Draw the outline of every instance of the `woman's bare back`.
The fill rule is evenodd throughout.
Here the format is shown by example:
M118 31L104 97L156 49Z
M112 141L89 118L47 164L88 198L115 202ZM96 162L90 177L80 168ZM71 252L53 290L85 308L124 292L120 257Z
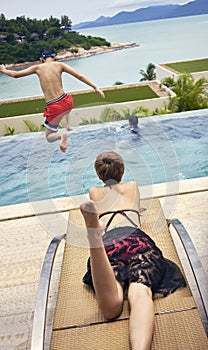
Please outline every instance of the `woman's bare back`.
M91 188L90 193L90 199L94 201L96 206L99 213L100 214L105 212L129 209L139 210L140 202L140 197L138 187L135 181L131 181L124 183L118 183L110 186L98 187L98 186ZM117 215L114 219L112 223L113 227L118 226L125 226L130 223L121 215ZM133 213L128 213L128 214L138 225L138 218L137 214ZM101 219L106 223L109 219L110 215L107 215Z

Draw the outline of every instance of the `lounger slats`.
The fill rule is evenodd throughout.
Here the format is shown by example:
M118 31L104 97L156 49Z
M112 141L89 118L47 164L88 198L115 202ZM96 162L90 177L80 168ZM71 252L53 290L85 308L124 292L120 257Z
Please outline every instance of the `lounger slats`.
M120 317L114 322L107 322L98 308L93 291L92 291L83 284L82 278L86 270L86 264L89 253L86 237L86 231L81 213L77 209L70 211L68 232L62 267L57 303L54 319L53 331L50 350L78 350L83 349L98 350L125 350L129 349L128 330L128 321L129 313L127 300L124 303L124 309ZM152 350L184 349L208 349L208 341L194 300L188 287L179 290L165 298L159 298L154 301L155 307L156 323ZM143 201L142 206L148 208L143 213L141 220L142 224L141 228L151 236L163 252L165 257L170 259L177 263L183 272L183 270L165 219L159 200Z
M100 322L104 320L102 314L97 307L97 305L94 294L91 289L82 284L82 276L84 275L86 268L86 261L88 257L88 251L85 249L81 249L77 247L73 247L67 246L65 249L58 297L54 323L54 328L70 327L75 324L77 325L89 323ZM158 313L173 310L179 310L188 308L192 308L196 306L193 297L191 296L189 288L182 288L166 298L159 298L155 300L155 312ZM128 317L128 307L125 307L123 312L120 318L124 318Z
M170 315L167 314L156 316L155 325L155 331L152 346L152 350L207 350L208 343L204 329L199 319L197 310L189 310L187 311L177 312ZM129 349L128 326L128 320L122 320L108 323L92 325L88 327L80 327L64 330L55 331L52 336L51 349L56 350L60 350L60 343L61 345L61 350L78 350L82 349L89 350L125 350Z
M199 317L197 309L189 310L156 316L155 329L152 350L208 350L208 342L204 328Z

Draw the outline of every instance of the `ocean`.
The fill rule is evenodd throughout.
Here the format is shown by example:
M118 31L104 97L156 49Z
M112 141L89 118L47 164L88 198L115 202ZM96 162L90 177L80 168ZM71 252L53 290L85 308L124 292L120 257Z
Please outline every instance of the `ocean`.
M146 70L147 66L150 62L156 64L185 60L203 58L208 57L208 48L204 38L208 37L208 15L202 15L200 16L185 17L127 24L84 29L80 30L80 34L103 37L112 42L134 42L140 45L137 47L120 50L113 52L67 61L65 62L86 76L101 88L114 85L118 81L125 83L136 83L141 79L140 69ZM0 100L42 95L37 76L31 76L18 79L14 79L4 75L0 75ZM74 78L65 74L63 76L63 83L65 91L85 90L89 87Z

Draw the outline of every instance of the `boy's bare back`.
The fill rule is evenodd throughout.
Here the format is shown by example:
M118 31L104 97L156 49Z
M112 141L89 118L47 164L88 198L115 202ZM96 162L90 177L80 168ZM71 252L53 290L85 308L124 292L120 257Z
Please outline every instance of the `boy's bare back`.
M97 93L103 98L105 97L104 93L93 83L86 77L78 72L68 65L64 64L66 63L56 61L54 57L46 57L45 59L41 59L42 64L37 64L23 70L18 71L8 70L4 65L0 65L0 73L8 75L14 78L18 78L34 74L37 74L39 78L41 87L46 101L47 102L54 100L62 95L64 92L62 84L62 73L64 72L69 74L73 76L77 79L88 85L94 89L96 93Z
M55 61L52 59L48 59L42 64L40 64L36 66L36 74L38 75L40 83L46 102L53 100L61 96L64 92L62 84L62 80L61 76L63 71L64 71L64 64L60 62Z

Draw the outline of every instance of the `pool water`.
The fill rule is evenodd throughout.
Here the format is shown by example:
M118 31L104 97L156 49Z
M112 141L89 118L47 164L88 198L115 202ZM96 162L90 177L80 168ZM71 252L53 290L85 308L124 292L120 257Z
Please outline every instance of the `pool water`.
M208 142L207 138L208 130L208 110L201 110L157 117L142 118L139 122L139 134L133 134L129 132L128 127L123 127L125 122L109 123L77 127L68 135L68 149L65 154L59 151L59 143L49 144L45 139L44 132L32 133L4 137L0 137L0 163L1 167L0 180L1 185L0 192L0 206L29 202L68 196L74 196L88 193L90 186L102 184L97 177L93 167L96 156L102 151L113 150L119 153L124 159L126 166L123 181L134 180L141 186L207 176L208 172Z

